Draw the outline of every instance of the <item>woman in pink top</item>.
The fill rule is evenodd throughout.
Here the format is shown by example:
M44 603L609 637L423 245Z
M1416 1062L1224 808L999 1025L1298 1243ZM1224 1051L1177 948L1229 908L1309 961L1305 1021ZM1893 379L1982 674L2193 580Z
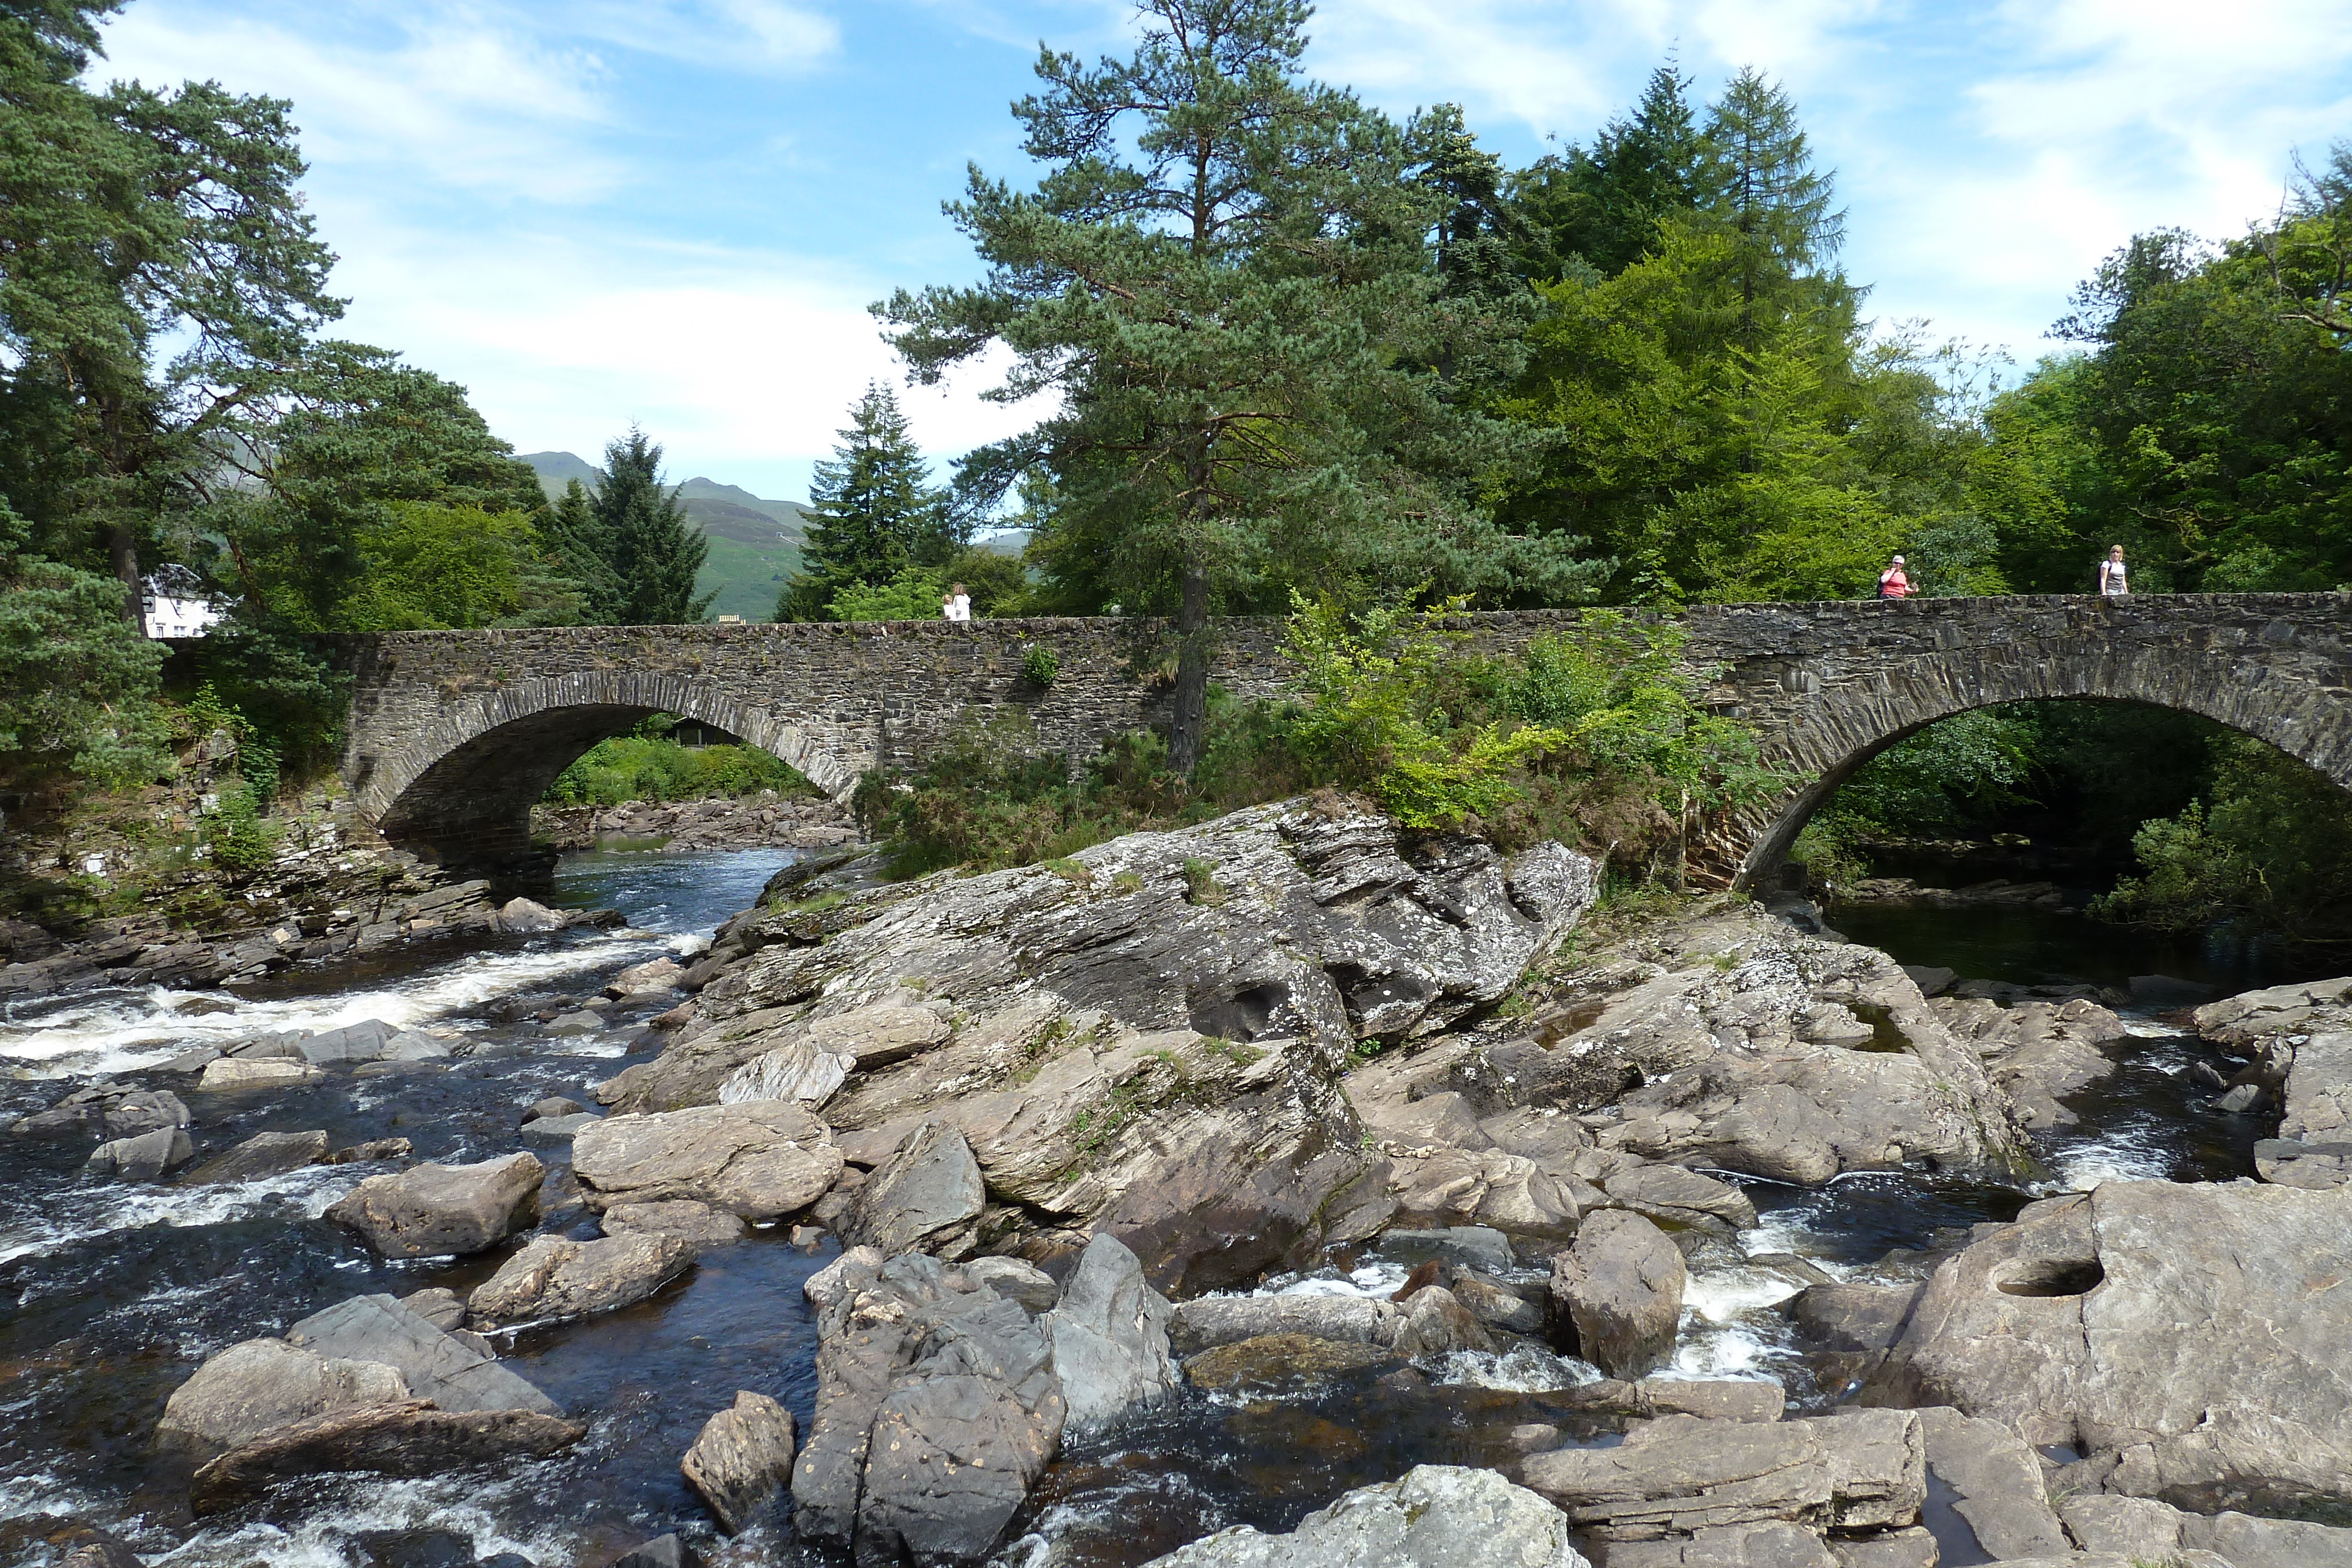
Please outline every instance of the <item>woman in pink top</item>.
M1882 572L1878 580L1878 597L1882 599L1900 600L1907 597L1913 592L1908 580L1904 556L1893 555L1890 566Z

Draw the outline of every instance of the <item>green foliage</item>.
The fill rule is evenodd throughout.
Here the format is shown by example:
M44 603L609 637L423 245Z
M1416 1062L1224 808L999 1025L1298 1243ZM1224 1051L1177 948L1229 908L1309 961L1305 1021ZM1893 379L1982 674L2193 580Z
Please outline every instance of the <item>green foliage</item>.
M940 618L943 589L939 571L909 564L886 582L872 584L852 580L842 587L825 607L826 618L839 622L904 621Z
M1925 836L1971 827L2026 803L2020 788L2028 781L2042 733L2034 718L2011 708L1976 709L1942 720L1880 753L1861 767L1835 796L1836 810L1864 828L1885 833Z
M1023 658L1024 679L1040 688L1051 686L1059 675L1058 657L1051 647L1044 644L1034 644L1026 650Z
M405 501L393 505L390 519L361 538L364 574L342 611L345 622L356 630L426 629L579 623L584 596L578 583L558 575L530 517L520 512L488 513L480 508Z
M205 818L203 838L212 862L234 872L254 872L269 864L274 855L277 835L275 830L262 820L261 803L255 789L242 783L224 786L218 792L216 807Z
M1565 730L1502 718L1464 721L1455 651L1468 635L1445 622L1463 607L1457 599L1415 613L1378 607L1352 619L1329 601L1311 602L1298 596L1285 646L1299 671L1299 685L1314 700L1292 727L1291 744L1328 782L1371 793L1403 825L1418 828L1451 827L1521 797L1508 776L1533 757L1569 743Z
M2122 880L2112 894L2094 904L2093 911L2107 918L2170 930L2196 930L2224 923L2299 942L2337 944L2352 941L2352 797L2302 764L2252 737L2231 735L2215 740L2215 773L2208 796L2174 817L2149 821L2132 841L2146 874Z
M852 413L852 424L840 432L833 457L815 465L801 569L784 587L774 613L778 621L905 619L938 614L938 585L932 585L930 603L911 615L839 614L833 609L846 594L894 583L919 568L940 568L955 550L957 540L944 492L929 484L928 466L894 393L885 383L869 383Z
M590 749L562 772L542 799L549 804L612 806L636 800L664 801L745 797L771 789L786 795L815 794L814 787L793 768L759 748L739 745L684 746L667 737L677 720L660 716L641 725L635 735L608 738Z
M708 542L688 519L675 491L664 487L660 474L662 449L634 426L627 435L607 444L600 482L591 504L598 540L617 586L618 598L611 607L610 620L620 624L674 624L698 622L707 619L710 595L697 595L694 581L708 554Z
M1691 81L1669 65L1655 69L1633 115L1611 122L1599 132L1591 147L1544 157L1513 181L1513 196L1529 233L1520 247L1523 271L1551 283L1587 268L1603 277L1618 274L1654 248L1661 217L1698 208L1708 191L1709 151L1685 96Z
M122 585L115 580L36 555L27 549L29 527L0 501L0 775L20 786L68 771L89 782L110 784L149 780L169 770L154 703L164 651L124 617Z

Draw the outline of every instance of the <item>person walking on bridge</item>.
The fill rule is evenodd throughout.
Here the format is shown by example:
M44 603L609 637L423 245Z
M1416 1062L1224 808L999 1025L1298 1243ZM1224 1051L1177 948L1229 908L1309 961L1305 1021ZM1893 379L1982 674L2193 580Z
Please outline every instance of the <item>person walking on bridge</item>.
M2100 594L2106 597L2128 596L2129 592L2123 545L2117 544L2112 547L2107 558L2097 564L2097 588Z
M1903 555L1897 554L1893 556L1889 566L1879 575L1876 597L1883 600L1902 600L1911 595L1913 591Z

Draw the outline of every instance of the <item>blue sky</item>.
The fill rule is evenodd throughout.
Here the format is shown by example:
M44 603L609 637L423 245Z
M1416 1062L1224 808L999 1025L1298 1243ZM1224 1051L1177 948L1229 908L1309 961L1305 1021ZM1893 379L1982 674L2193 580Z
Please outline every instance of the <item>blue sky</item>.
M524 451L563 447L590 456L634 419L667 446L674 478L700 474L795 499L864 382L896 373L864 308L894 287L968 279L976 266L938 206L961 189L967 161L1017 179L1024 172L1007 103L1029 89L1038 40L1088 55L1124 49L1135 22L1121 0L131 0L97 74L163 81L202 76L291 99L312 169L305 186L352 302L343 330L465 383L497 431ZM1486 145L1516 164L1590 134L1630 101L1669 48L1706 94L1738 64L1755 63L1791 90L1851 215L1845 262L1885 329L1908 320L2031 363L2075 282L2132 232L2169 224L2222 235L2276 208L2291 151L2315 156L2352 131L2352 6L2336 0L1996 0L1973 5L1827 0L1324 0L1309 68L1398 113L1437 100L1460 101ZM977 375L947 390L904 392L925 445L941 458L1019 426L1021 413L979 402Z

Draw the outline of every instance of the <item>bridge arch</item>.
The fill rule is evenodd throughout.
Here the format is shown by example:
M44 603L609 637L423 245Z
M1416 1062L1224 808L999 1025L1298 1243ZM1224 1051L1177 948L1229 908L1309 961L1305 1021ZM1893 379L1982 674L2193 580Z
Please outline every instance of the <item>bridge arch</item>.
M2071 640L2065 648L2042 648L2030 637L2001 646L1968 646L1899 653L1829 690L1811 669L1786 670L1778 684L1799 688L1794 709L1769 738L1775 759L1805 780L1753 824L1755 838L1740 863L1738 883L1756 885L1779 868L1803 826L1866 761L1943 719L1977 709L2021 702L2077 699L2137 703L2196 715L2263 741L2352 791L2352 695L2341 677L2319 681L2287 654L2301 636L2286 621L2271 621L2218 646L2210 637Z
M871 760L872 746L820 721L800 721L730 694L710 678L648 671L587 669L550 678L526 680L458 702L387 756L377 757L353 789L358 804L389 840L447 862L492 866L521 862L530 856L530 811L564 769L600 741L664 712L726 733L791 765L831 795L845 796Z

